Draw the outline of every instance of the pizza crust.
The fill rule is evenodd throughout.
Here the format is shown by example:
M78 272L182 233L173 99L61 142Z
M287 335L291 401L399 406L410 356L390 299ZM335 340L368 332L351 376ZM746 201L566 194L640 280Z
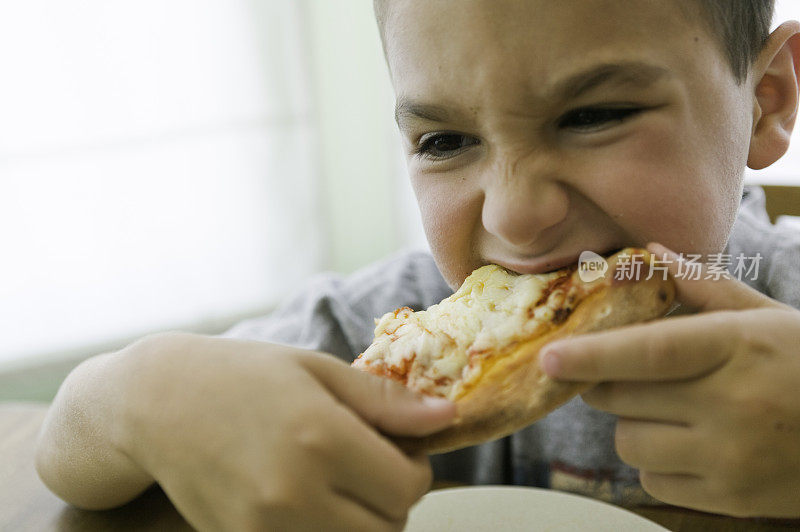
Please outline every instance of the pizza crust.
M639 260L642 266L648 266L653 259L646 250L629 248L608 258L608 270L605 276L589 282L581 282L579 272L573 269L570 282L578 288L578 299L571 310L565 307L566 320L553 319L536 330L533 337L514 341L480 361L479 373L468 380L463 380L454 395L450 396L457 409L455 423L440 432L424 437L393 437L394 441L407 452L441 453L500 438L530 425L573 397L591 387L593 383L557 381L550 378L539 368L539 352L542 347L555 340L579 334L594 332L662 317L672 308L675 295L674 280L657 275L646 280L647 270L643 267L639 280L626 280L624 275L618 276L618 268ZM368 364L363 364L361 370L380 373ZM557 316L561 309L554 309ZM358 359L353 366L360 366Z
M541 371L538 358L540 349L552 341L578 334L593 332L661 317L672 307L675 291L672 280L664 281L655 277L649 281L629 282L609 285L589 296L579 304L567 320L543 335L512 347L507 355L499 357L463 395L456 400L457 415L455 423L443 431L421 438L392 438L407 452L441 453L503 437L533 423L578 394L589 389L594 384L555 381Z

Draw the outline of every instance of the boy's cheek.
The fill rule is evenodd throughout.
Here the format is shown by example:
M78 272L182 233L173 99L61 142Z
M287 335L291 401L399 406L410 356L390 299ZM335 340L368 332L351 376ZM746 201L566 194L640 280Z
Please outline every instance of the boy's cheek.
M450 286L457 288L470 272L482 265L478 258L472 255L472 237L476 230L476 223L480 224L480 215L481 211L479 198L470 198L459 195L458 191L442 186L435 186L419 190L415 190L425 233L433 255L445 279Z
M719 166L712 155L717 149L705 140L687 135L677 121L670 123L666 118L636 130L630 138L611 146L595 157L586 157L582 174L586 180L581 190L629 234L642 241L656 240L683 251L714 252L725 243L738 203L738 180L728 175L730 169Z

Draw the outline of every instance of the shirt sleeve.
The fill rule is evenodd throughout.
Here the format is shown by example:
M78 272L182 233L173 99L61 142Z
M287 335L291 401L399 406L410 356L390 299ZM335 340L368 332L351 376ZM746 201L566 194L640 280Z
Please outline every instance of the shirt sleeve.
M374 333L374 319L399 307L407 306L415 310L423 309L452 294L452 290L447 286L428 251L411 250L399 252L365 267L349 275L328 272L313 275L301 289L295 292L268 315L242 321L224 333L220 337L265 341L330 353L349 363L371 343Z
M730 273L752 287L776 300L800 309L800 217L780 217L776 224L771 224L765 208L765 195L761 187L749 186L745 188L746 194L742 201L727 247L727 252L731 258ZM746 273L736 272L735 266L741 257L748 266Z
M779 217L775 226L776 230L773 239L774 251L771 262L767 265L766 278L766 291L769 296L800 310L800 217Z

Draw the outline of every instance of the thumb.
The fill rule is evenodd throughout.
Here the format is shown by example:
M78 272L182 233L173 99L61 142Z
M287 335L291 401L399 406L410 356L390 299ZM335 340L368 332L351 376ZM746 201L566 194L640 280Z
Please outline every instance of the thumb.
M454 421L456 409L453 403L445 399L419 395L391 379L373 375L352 367L329 355L306 358L306 366L319 381L338 399L368 423L385 433L398 436L425 436L446 428Z
M721 310L738 310L762 307L782 307L783 305L762 294L756 290L733 278L721 264L710 265L705 263L691 261L658 243L649 243L647 248L661 264L665 266L675 281L677 300L683 304L698 312Z

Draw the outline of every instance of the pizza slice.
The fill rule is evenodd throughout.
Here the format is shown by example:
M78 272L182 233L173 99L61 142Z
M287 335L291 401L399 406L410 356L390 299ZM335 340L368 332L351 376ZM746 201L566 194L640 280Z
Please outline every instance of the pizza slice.
M516 274L496 265L486 265L474 271L454 294L424 311L401 308L377 318L374 341L352 364L356 368L397 381L422 394L447 398L455 403L458 412L454 424L441 432L422 438L403 438L396 441L407 450L439 453L500 438L530 424L592 385L551 380L539 369L538 356L540 348L556 339L657 318L666 314L673 304L675 290L673 281L662 271L651 270L653 256L643 249L627 248L607 258L608 267L602 272L587 273L577 265L545 274Z

